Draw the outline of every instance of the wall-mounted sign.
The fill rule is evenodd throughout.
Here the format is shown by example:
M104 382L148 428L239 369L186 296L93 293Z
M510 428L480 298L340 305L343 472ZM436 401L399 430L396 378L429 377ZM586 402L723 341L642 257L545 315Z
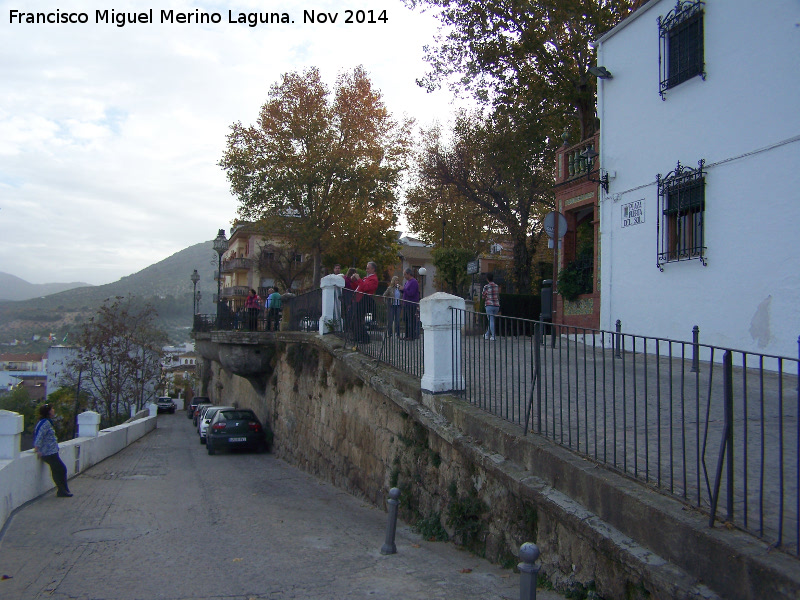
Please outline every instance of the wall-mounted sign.
M644 198L632 202L621 205L622 217L622 228L626 227L641 224L645 222Z

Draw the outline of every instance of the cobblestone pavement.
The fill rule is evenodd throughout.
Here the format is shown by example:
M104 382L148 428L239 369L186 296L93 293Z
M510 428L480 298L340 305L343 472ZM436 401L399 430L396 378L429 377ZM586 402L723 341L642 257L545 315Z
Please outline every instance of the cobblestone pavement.
M183 413L158 416L158 428L123 451L79 475L70 482L74 498L57 498L52 491L15 512L0 536L0 598L11 600L39 599L146 600L245 600L398 598L409 599L519 599L519 575L461 551L452 544L427 542L402 523L398 523L396 555L381 556L387 517L386 513L267 454L226 453L208 456ZM539 590L539 600L563 598L554 592Z

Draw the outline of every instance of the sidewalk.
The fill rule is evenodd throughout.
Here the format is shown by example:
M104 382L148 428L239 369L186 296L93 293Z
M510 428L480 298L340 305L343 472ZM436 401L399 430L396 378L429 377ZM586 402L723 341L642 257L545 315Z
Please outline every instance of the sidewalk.
M466 553L449 543L426 542L403 523L398 523L395 555L381 556L387 518L386 513L269 455L239 454L207 455L183 413L160 416L157 430L69 482L75 498L63 499L49 493L19 510L9 521L0 538L0 577L0 597L24 600L30 598L121 600L167 598L171 600L327 599L391 598L416 599L519 599L519 575ZM538 590L539 600L562 599L558 593Z

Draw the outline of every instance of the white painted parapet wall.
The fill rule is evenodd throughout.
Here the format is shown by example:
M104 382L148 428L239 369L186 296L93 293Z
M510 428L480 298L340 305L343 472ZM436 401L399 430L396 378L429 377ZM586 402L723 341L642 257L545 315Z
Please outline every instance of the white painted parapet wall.
M16 508L54 488L49 467L31 450L20 452L20 443L22 428L22 416L8 411L0 411L0 529ZM118 452L156 428L156 416L152 407L137 414L137 420L99 431L100 415L89 411L78 415L80 437L59 443L59 454L68 471L68 479Z
M344 287L344 277L333 274L323 277L320 283L322 291L322 314L319 323L319 334L324 335L332 331L330 326L334 321L342 318L341 311L341 303L336 300L340 297L341 291Z
M421 388L424 393L440 393L463 390L465 386L462 374L454 380L453 365L461 365L461 329L455 324L459 320L453 318L453 309L465 311L465 299L445 293L439 292L420 300L420 316L424 334L424 352L423 375L421 379Z

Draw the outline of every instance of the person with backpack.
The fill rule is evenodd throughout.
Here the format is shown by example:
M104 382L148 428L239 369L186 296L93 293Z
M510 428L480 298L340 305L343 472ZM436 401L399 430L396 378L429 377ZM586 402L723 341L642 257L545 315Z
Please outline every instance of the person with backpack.
M68 487L67 478L67 468L60 458L57 440L52 421L55 415L55 411L48 403L39 408L40 419L34 430L34 448L39 458L49 465L52 478L57 488L57 497L73 497Z

